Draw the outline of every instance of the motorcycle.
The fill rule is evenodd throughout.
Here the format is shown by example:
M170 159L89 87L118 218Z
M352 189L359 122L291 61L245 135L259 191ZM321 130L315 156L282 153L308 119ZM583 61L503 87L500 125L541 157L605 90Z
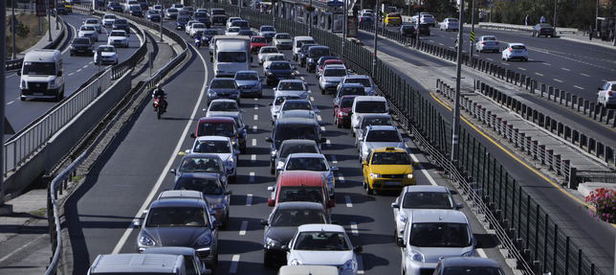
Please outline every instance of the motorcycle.
M202 39L200 37L196 37L194 40L195 45L198 49L199 48L201 47Z
M160 119L162 115L162 114L166 112L167 104L166 98L162 96L158 96L154 97L153 105L154 111L155 112L157 113L157 119Z

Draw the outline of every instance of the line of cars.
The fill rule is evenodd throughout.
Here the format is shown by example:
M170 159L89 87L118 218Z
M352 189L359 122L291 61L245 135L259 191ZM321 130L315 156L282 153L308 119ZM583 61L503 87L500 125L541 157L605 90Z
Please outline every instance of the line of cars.
M127 20L123 18L119 18L114 14L104 14L102 20L97 18L86 18L80 27L76 38L74 38L70 45L70 55L88 55L93 56L95 65L114 65L118 63L118 56L116 47L129 47L129 43L130 27ZM95 43L99 41L99 35L104 32L108 34L105 44L96 46Z
M195 140L192 147L184 152L178 166L170 171L175 175L175 189L162 192L136 224L140 229L137 241L137 250L145 254L124 254L140 261L149 254L168 255L169 266L180 265L192 274L211 273L218 264L218 232L228 224L230 194L229 185L236 180L238 156L246 147L246 129L239 104L243 85L262 88L262 82L273 88L274 97L270 107L273 126L272 133L266 140L271 146L270 172L276 176L275 184L268 187L267 205L273 207L271 213L260 222L264 226L263 249L263 263L269 266L284 264L279 274L295 269L306 271L319 270L320 274L357 274L362 247L353 244L344 228L330 218L335 204L335 174L338 168L330 164L321 147L327 142L323 135L318 110L313 106L308 85L304 80L295 78L296 69L281 51L291 48L293 59L318 77L322 93L332 93L336 126L350 129L356 140L366 191L370 194L392 190L403 191L392 205L396 222L394 230L398 245L402 247L404 274L424 274L435 269L462 268L467 271L473 268L469 263L480 259L440 260L445 256L474 256L475 242L469 222L453 199L451 190L443 187L415 186L414 165L409 155L406 142L389 113L387 99L376 95L377 87L369 76L356 75L346 68L342 59L333 55L326 46L318 45L310 36L289 37L292 45L265 41L250 51L250 44L242 46L242 51L253 52L264 65L265 79L252 70L237 67L224 69L215 66L216 75L207 86L208 105L191 135ZM210 49L213 61L222 61L219 55L238 43L222 43L227 37L214 36ZM100 255L89 270L103 269L104 261L113 261L117 255ZM245 55L241 62L254 59ZM486 264L477 267L485 271ZM238 41L249 41L240 36ZM225 42L238 42L232 38ZM277 66L286 65L279 71Z

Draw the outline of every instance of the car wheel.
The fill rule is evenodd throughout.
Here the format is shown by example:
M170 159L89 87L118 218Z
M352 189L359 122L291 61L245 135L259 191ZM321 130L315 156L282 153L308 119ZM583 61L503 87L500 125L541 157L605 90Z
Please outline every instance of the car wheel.
M325 90L322 88L320 88L320 92L323 96L325 94Z
M272 267L273 265L273 261L272 257L269 252L266 251L268 250L264 250L263 258L263 262L266 267Z
M370 187L368 183L364 182L364 188L367 195L374 195L374 190Z
M20 97L20 101L24 101L27 99L25 97L21 96Z
M338 128L342 128L342 123L337 119L336 118L335 123L337 127Z

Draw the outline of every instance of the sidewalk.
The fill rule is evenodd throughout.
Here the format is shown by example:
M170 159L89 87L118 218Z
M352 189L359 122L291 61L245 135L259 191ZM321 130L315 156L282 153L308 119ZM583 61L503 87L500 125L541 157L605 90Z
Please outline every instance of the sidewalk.
M52 254L47 217L47 189L35 189L18 197L8 201L7 204L13 206L13 214L6 216L0 216L0 260L0 275L28 274L43 274L51 258ZM176 53L166 41L162 43L157 43L159 51L153 63L153 67L152 72L155 72L166 64ZM148 72L146 69L138 78L148 78Z
M594 45L616 50L616 46L613 45L613 41L602 41L602 40L598 38L594 38L590 41L587 32L582 32L584 33L565 33L560 35L560 39L568 40L591 45Z

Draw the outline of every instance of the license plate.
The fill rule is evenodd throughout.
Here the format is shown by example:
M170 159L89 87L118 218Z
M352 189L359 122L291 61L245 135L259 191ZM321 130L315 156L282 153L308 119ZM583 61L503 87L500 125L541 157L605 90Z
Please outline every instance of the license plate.
M384 182L384 185L387 186L400 186L401 183L400 182L396 182L388 181L389 182Z
M45 95L41 92L36 92L34 93L33 94L33 95L37 96L41 96Z

